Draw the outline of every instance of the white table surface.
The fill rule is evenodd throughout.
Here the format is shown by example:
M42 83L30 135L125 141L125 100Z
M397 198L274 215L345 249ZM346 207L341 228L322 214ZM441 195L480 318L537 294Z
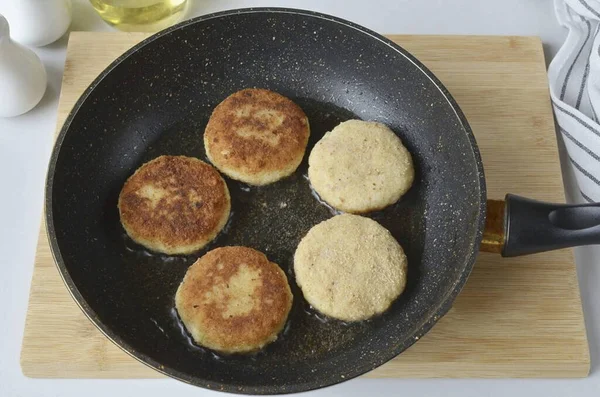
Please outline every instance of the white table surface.
M35 50L46 64L49 80L48 90L41 103L27 115L0 121L0 271L0 396L126 396L142 394L147 397L168 395L187 396L205 396L218 394L168 379L154 380L58 380L28 379L22 375L19 365L19 356L43 200L43 189L47 163L50 155L67 40L63 38L56 43ZM486 34L537 35L543 39L548 60L552 57L564 39L566 33L555 21L552 0L512 0L492 1L470 0L389 0L371 1L349 0L271 1L195 0L190 16L228 9L252 6L281 6L310 9L336 15L353 21L382 33L437 34ZM580 380L461 380L377 380L357 379L309 394L324 396L393 395L470 396L600 396L600 373L597 368L600 360L600 283L600 247L589 247L576 250L578 270L592 360L592 372L588 378ZM85 0L75 0L72 30L110 30L97 16ZM564 170L567 194L574 190L569 170ZM3 2L19 0L0 0L0 14Z

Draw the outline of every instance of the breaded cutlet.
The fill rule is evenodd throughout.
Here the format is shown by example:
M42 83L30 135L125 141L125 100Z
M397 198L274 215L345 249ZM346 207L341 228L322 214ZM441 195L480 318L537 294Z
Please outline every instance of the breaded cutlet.
M169 254L188 254L200 249L213 239L224 228L230 213L230 196L226 183L214 167L195 158L180 156L161 156L144 164L125 182L118 199L118 206L121 222L128 235L135 241L153 251Z
M204 132L204 144L208 158L220 171L232 178L253 185L264 185L274 182L292 174L301 162L304 155L310 132L308 120L301 108L289 99L277 93L263 89L244 89L229 96L214 109Z
M293 297L285 273L277 264L270 262L264 254L251 248L238 246L229 246L211 250L195 262L188 270L176 293L176 309L184 325L197 344L224 353L244 353L256 351L274 340L283 328L290 310Z

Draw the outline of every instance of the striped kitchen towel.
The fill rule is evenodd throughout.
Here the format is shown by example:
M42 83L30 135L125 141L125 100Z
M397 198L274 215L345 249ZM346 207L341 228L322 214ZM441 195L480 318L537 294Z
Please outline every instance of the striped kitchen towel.
M582 198L589 202L600 202L600 123L600 49L600 0L554 0L558 22L569 30L567 38L550 65L548 71L550 90L555 114L579 188Z

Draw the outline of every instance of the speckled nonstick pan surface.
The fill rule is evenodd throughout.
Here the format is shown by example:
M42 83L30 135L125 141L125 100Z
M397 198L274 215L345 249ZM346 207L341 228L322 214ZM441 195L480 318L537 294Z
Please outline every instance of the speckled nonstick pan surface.
M364 28L336 18L305 11L278 9L245 9L214 14L190 20L147 39L116 60L83 94L63 126L51 159L47 184L47 224L53 253L68 288L85 313L113 341L139 360L172 377L206 388L252 394L298 392L330 385L358 376L386 362L413 344L449 309L470 273L480 243L485 213L485 187L482 166L473 135L460 109L439 81L411 55L388 40ZM127 238L119 222L116 199L126 178L144 162L163 154L195 156L205 160L202 133L213 108L230 93L246 87L265 87L296 100L309 117L312 132L304 162L292 177L258 189L227 179L232 196L232 214L226 230L207 249L227 245L245 245L262 251L286 270L294 295L293 309L282 337L254 356L219 356L191 344L174 311L174 292L190 264L207 250L186 257L151 254ZM371 216L391 231L405 249L409 262L407 289L385 314L369 321L349 324L323 318L308 306L295 283L292 267L293 253L302 236L314 225L334 214L313 195L306 177L308 152L321 136L340 122L352 118L381 121L393 129L413 154L417 177L411 190L396 204Z

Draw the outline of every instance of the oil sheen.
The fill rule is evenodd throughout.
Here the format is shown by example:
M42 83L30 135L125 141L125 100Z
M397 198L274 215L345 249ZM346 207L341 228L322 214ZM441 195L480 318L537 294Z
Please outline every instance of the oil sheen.
M155 32L168 27L178 22L184 18L187 13L189 5L189 0L89 0L104 21L122 31Z

